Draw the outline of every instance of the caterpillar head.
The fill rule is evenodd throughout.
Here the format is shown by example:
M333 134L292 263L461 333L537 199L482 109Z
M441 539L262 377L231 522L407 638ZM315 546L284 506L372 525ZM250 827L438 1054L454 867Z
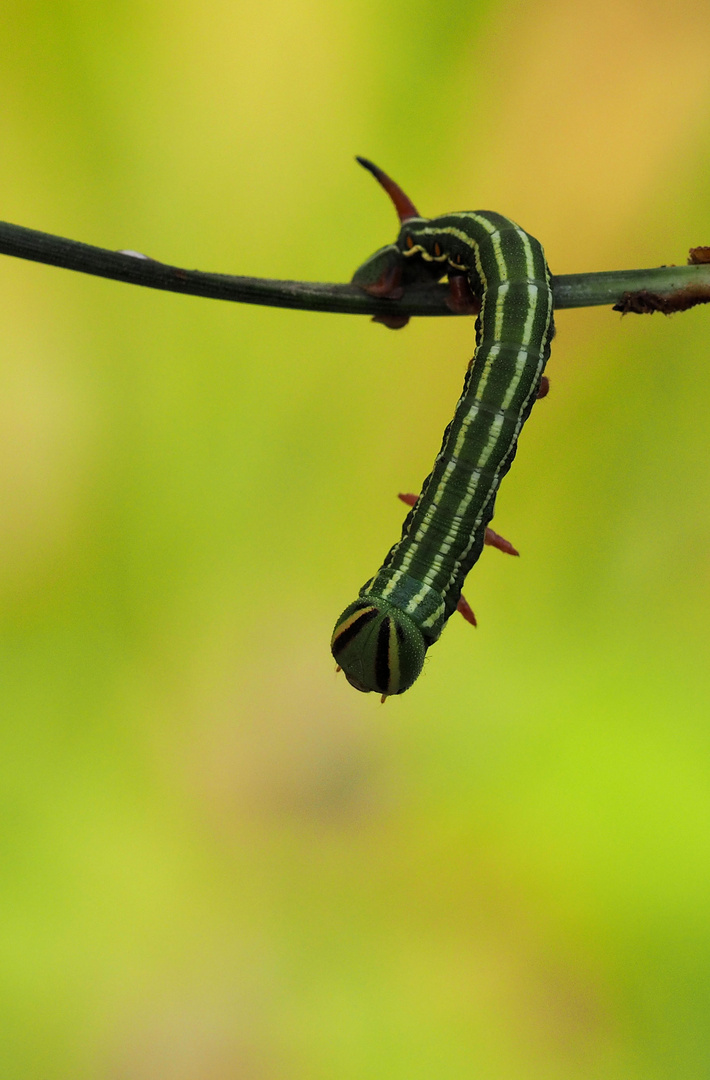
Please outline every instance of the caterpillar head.
M334 630L331 645L333 655L351 685L362 692L377 692L384 697L405 692L415 681L422 669L427 646L420 630L409 616L383 599L375 597L361 597L349 606L340 617Z

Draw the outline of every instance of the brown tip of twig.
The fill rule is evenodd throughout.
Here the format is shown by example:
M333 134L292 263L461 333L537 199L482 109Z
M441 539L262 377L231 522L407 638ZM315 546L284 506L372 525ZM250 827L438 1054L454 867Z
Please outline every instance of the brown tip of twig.
M710 263L710 246L702 246L689 249L688 264L693 265Z
M613 310L626 314L630 313L643 314L649 314L658 311L667 315L687 310L694 306L710 302L710 285L695 283L665 294L661 294L646 290L624 293L619 302L613 306ZM698 250L710 250L710 249L693 249Z

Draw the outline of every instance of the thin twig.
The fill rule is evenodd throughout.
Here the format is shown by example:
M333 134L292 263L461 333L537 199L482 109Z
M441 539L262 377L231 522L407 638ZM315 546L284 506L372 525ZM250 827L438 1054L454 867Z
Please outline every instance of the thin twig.
M404 297L397 301L372 298L353 285L264 279L189 270L163 263L134 252L112 251L0 221L0 253L151 288L211 298L279 307L368 315L450 316L454 314L447 306L448 288L443 285L409 289ZM553 278L553 290L556 309L613 304L621 311L681 310L699 303L710 302L710 263L696 265L666 266L651 269L560 275ZM640 293L643 302L635 301Z

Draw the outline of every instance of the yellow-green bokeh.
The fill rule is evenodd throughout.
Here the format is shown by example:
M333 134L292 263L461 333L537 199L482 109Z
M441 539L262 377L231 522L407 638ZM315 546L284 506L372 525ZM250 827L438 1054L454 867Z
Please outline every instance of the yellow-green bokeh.
M395 493L417 488L432 463L473 346L471 320L417 320L397 335L360 318L253 308L164 294L2 257L0 261L0 762L0 1073L15 1080L332 1080L705 1079L710 1067L710 508L710 310L623 320L608 309L559 312L548 399L536 407L497 505L496 527L523 551L519 561L487 551L467 586L480 629L453 618L414 689L383 707L335 678L327 644L334 620L396 539L404 511ZM705 0L490 0L486 2L226 0L5 0L0 13L1 217L31 227L204 270L340 281L396 230L392 208L352 156L364 153L393 173L425 214L480 207L509 214L543 242L554 273L682 263L690 246L710 243L710 8Z

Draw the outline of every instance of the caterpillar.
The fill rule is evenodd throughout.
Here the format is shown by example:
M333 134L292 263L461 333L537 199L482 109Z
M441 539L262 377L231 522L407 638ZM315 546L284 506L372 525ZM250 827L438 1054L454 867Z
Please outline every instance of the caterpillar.
M444 431L442 446L416 502L405 518L400 539L393 545L380 568L336 621L330 651L352 687L386 697L406 692L421 673L427 649L438 639L447 621L458 606L464 579L481 554L499 486L515 456L519 434L537 397L545 392L543 375L554 331L551 277L541 244L507 217L486 211L452 213L430 219L423 218L399 186L369 160L356 158L374 176L393 200L401 225L396 241L379 249L355 272L352 281L373 296L399 298L410 285L436 281L448 274L452 309L477 312L475 350L453 418ZM403 326L407 319L394 314L379 319L392 328Z

